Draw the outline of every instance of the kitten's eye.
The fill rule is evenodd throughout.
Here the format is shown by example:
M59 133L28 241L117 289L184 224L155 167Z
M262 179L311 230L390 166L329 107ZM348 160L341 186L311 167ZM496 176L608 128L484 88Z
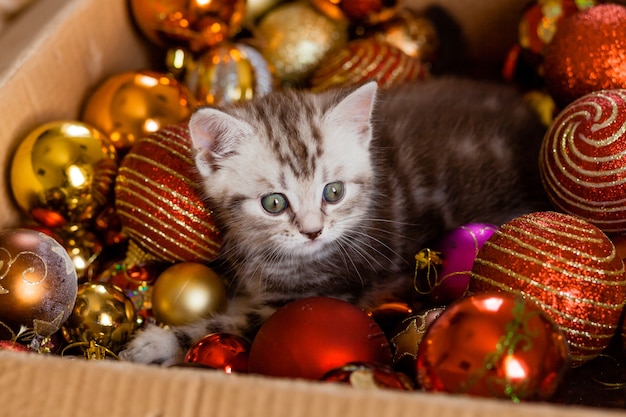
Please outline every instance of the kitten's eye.
M261 203L262 207L270 214L278 214L285 210L288 206L288 201L286 197L282 194L278 193L274 193L261 197Z
M336 181L338 182L333 182L326 185L323 191L323 198L325 202L331 203L335 203L339 201L343 197L344 193L344 186L342 182Z

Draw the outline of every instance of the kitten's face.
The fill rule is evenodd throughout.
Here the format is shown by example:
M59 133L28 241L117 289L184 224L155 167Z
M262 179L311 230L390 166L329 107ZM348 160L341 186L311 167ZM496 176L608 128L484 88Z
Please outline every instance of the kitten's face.
M204 187L228 236L241 249L251 254L261 252L270 258L276 255L298 258L307 257L313 258L326 256L330 250L338 250L336 243L350 239L358 239L358 226L366 214L371 200L373 174L369 150L371 131L369 121L376 89L375 83L364 86L342 99L288 93L231 109L227 113L207 108L195 112L190 123L191 135L197 151L197 165L204 179Z

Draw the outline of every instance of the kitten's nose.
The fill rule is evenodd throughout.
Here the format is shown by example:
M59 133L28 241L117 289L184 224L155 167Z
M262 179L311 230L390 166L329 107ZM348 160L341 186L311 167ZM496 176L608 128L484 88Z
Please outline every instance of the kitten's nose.
M311 240L315 240L322 232L322 230L321 229L316 231L310 232L301 231L301 233L307 237Z

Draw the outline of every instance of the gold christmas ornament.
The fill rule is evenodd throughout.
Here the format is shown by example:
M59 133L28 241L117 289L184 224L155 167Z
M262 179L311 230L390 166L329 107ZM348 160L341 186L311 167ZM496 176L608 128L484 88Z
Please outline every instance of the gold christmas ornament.
M191 114L196 105L196 101L193 95L184 85L167 75L152 71L130 71L113 75L100 84L88 98L82 114L82 120L96 127L107 134L118 150L126 151L140 138L156 131L166 125L173 124L186 120Z
M94 218L109 200L118 166L116 149L106 136L92 125L75 121L55 121L43 125L35 129L26 136L19 145L11 161L10 180L12 192L19 207L26 213L46 227L60 227L68 224L85 222Z
M200 51L233 37L241 28L245 16L246 0L130 0L131 13L138 27L149 40L160 47L187 46L194 51Z
M274 67L277 77L282 81L295 84L303 82L310 74L323 58L327 56L331 51L341 47L348 41L347 26L345 22L336 21L320 13L307 3L303 2L296 2L281 5L267 13L260 21L257 28L260 37L264 43L263 53L270 65Z
M192 70L187 73L186 84L201 103L215 106L242 101L262 96L272 91L274 86L273 76L267 62L261 53L252 47L241 43L223 43L204 53L195 63Z
M152 306L154 317L158 323L173 326L187 324L225 310L227 303L227 296L225 287L220 276L211 269L203 264L192 262L182 262L169 267L158 276L153 287L152 296Z
M117 354L128 341L136 329L137 325L137 316L135 308L129 297L117 286L107 283L88 282L79 286L75 304L68 319L62 327L63 336L68 343L89 343L93 342Z
M254 25L256 21L260 18L271 9L277 5L281 3L282 0L247 0L246 5L246 12L245 23L248 25Z

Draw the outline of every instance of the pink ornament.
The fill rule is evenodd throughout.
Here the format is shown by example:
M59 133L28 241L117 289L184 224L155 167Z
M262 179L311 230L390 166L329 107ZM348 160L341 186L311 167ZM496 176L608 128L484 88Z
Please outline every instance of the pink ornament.
M464 296L469 286L470 274L476 256L483 245L497 229L496 225L485 223L470 223L452 230L443 237L435 246L434 250L442 253L442 265L434 286L429 296L438 303L447 304Z

